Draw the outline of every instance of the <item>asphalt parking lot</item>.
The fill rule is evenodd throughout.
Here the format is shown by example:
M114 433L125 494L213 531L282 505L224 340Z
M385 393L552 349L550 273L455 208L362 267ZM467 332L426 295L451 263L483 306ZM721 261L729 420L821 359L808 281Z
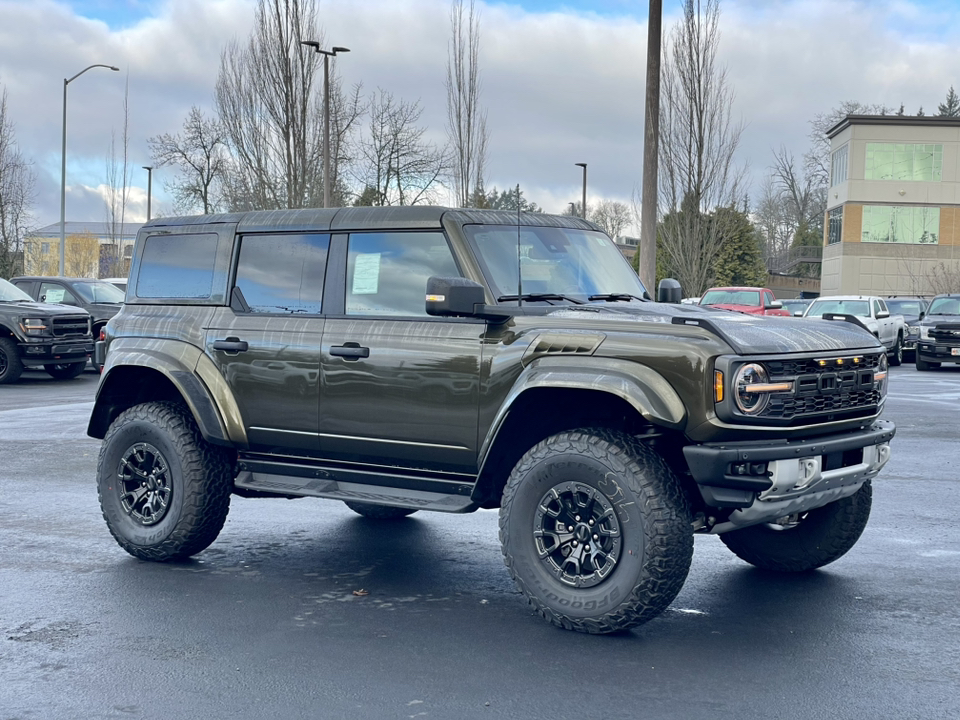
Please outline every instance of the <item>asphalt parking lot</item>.
M764 573L741 562L714 537L698 537L690 578L669 612L622 636L593 637L557 630L532 614L509 579L500 555L495 511L459 516L421 513L388 526L360 518L335 501L233 499L227 525L214 545L189 562L163 565L133 560L113 542L99 513L94 479L99 442L84 436L97 378L91 371L72 381L56 381L41 372L26 372L20 384L0 390L0 718L584 718L955 718L960 716L960 531L955 515L960 453L957 449L960 367L922 374L909 365L893 369L885 416L899 424L892 460L874 484L873 515L862 540L846 557L820 571L795 577Z

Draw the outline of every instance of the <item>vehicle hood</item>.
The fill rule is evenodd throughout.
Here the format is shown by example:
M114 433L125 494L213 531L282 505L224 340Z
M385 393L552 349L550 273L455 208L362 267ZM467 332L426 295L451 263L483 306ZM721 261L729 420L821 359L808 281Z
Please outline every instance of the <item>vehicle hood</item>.
M638 302L634 303L610 303L599 306L566 306L551 312L551 316L564 315L581 319L589 312L598 318L669 324L699 324L726 341L740 355L759 355L808 352L835 352L874 349L883 347L871 333L856 324L844 321L740 314L714 310L697 306Z
M926 315L918 324L925 327L931 327L942 324L960 324L960 315Z
M122 304L108 304L96 303L88 306L89 312L97 319L107 319L111 318L118 313L122 306Z
M7 310L21 315L32 314L39 316L88 315L87 311L79 307L48 303L32 302L20 302L0 303L0 310Z

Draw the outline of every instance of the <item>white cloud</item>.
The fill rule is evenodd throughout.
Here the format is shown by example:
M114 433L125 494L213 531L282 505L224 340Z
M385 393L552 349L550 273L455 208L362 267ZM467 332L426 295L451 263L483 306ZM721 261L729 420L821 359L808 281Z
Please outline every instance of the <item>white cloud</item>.
M92 63L116 64L122 73L94 70L69 85L68 182L93 188L102 183L112 133L121 133L124 83L129 76L131 182L146 192L147 138L162 132L177 132L191 104L211 109L220 51L233 38L245 39L253 20L254 0L168 0L155 4L155 15L118 30L75 16L66 5L48 0L25 2L0 0L0 73L22 151L35 160L38 175L37 220L44 225L58 219L62 80ZM504 188L520 183L527 198L557 213L580 196L580 170L574 162L589 163L589 196L628 201L641 175L646 18L564 12L532 13L512 4L482 5L481 66L490 133L489 184ZM750 165L756 194L772 148L784 144L798 156L806 149L809 118L849 99L934 112L950 84L960 84L960 58L946 39L957 37L958 19L943 6L896 0L729 0L723 2L721 54L737 96L735 110L747 124L740 157ZM362 81L368 93L379 87L407 100L420 99L433 138L445 138L445 66L449 28L449 0L325 0L320 7L327 42L352 48L336 62L346 84ZM103 220L104 211L98 194L76 188L68 196L68 219ZM154 207L170 203L162 188L165 170L154 171ZM673 18L664 17L664 31L667 35Z

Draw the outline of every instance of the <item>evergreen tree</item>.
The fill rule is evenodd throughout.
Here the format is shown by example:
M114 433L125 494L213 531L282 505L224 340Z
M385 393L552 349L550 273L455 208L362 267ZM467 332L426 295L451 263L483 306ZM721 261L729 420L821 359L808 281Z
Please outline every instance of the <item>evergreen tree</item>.
M899 109L896 114L898 116L904 116L905 114L905 110L904 105L905 104L901 103Z
M921 117L925 116L925 114L922 106L921 105L918 111L917 116L917 117Z
M960 101L952 85L950 86L945 103L938 104L938 116L945 117L960 117Z
M760 235L746 214L732 207L718 209L711 215L711 221L719 223L723 228L723 241L714 265L714 276L716 285L749 286L762 286L766 284L767 273L764 261Z
M495 187L486 194L486 207L498 210L511 210L516 211L518 208L518 195L516 189L508 189L500 191ZM543 212L543 210L535 203L529 201L525 198L522 189L519 192L519 209L524 212Z

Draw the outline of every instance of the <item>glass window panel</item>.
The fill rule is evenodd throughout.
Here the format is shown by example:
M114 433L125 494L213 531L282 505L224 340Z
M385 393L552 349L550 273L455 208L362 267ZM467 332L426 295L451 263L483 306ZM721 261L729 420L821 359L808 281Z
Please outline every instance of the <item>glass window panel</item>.
M865 179L872 180L923 181L941 181L942 145L934 144L868 143L866 152Z
M209 298L211 293L218 238L216 234L186 234L182 235L155 235L145 239L137 285L137 296L144 298Z
M413 232L409 233L383 233L351 234L349 241L346 292L346 313L353 315L392 315L426 317L425 300L427 279L432 276L461 276L443 233L436 232Z
M320 313L329 239L328 235L285 234L266 236L247 236L242 238L238 263L236 282L252 312L267 313Z
M939 234L940 208L905 207L901 206L864 206L861 238L862 242L892 242L914 244L937 244Z

